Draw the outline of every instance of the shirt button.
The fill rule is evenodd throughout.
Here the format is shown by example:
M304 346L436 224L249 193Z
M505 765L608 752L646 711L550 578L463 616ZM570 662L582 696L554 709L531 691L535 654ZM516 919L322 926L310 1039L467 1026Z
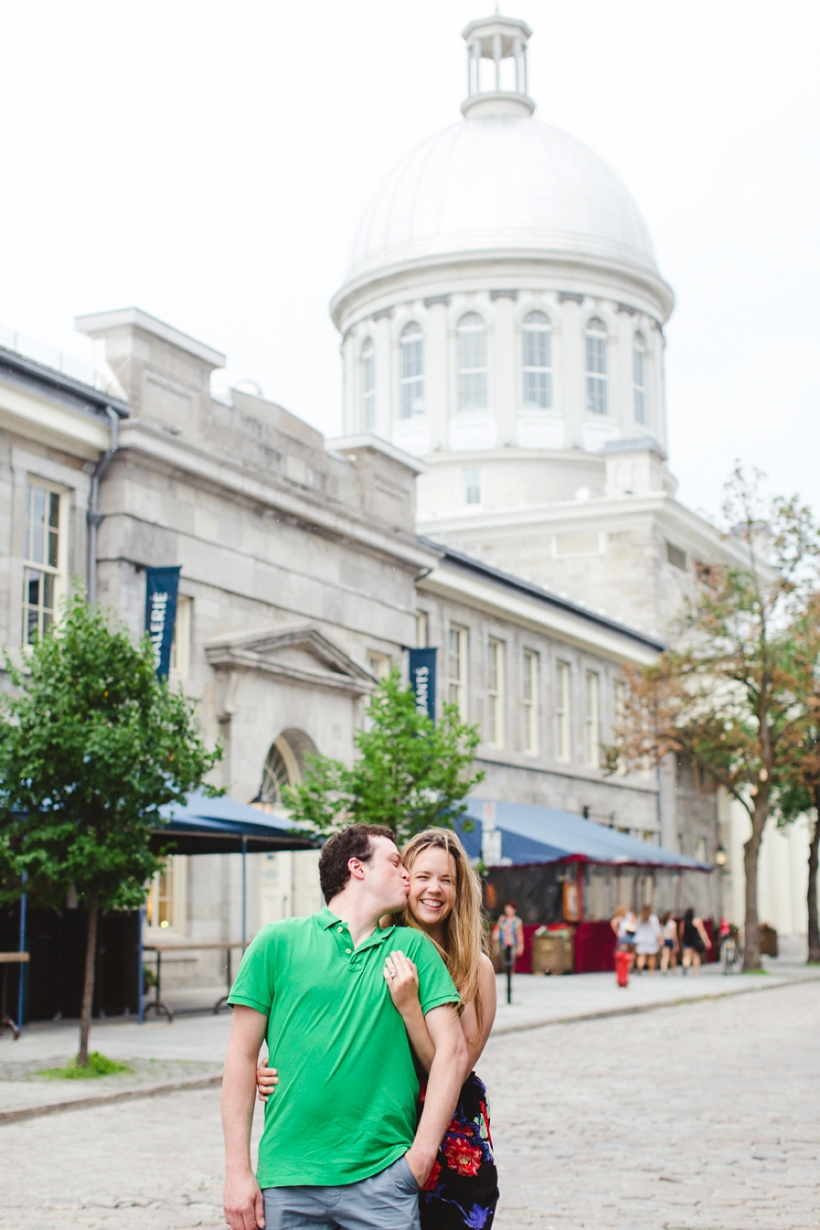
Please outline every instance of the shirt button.
M341 926L340 925L337 929L340 934L343 930L343 927Z
M349 955L350 955L352 950L349 947L345 949L346 954Z

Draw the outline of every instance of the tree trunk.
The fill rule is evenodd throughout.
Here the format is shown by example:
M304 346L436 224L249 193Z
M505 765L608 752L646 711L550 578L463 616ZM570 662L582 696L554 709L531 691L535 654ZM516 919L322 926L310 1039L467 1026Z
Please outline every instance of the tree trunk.
M745 920L744 971L761 969L760 950L760 930L757 903L757 881L758 859L763 831L768 815L768 802L756 807L752 820L752 833L744 846L745 891Z
M88 1048L94 991L98 917L98 894L95 889L88 893L87 901L88 921L84 984L81 1014L80 1037L80 1047L78 1057L78 1067L88 1067Z
M817 892L818 870L818 855L820 847L820 785L814 791L815 815L811 838L808 865L808 964L820 963L820 924L818 920L818 899Z

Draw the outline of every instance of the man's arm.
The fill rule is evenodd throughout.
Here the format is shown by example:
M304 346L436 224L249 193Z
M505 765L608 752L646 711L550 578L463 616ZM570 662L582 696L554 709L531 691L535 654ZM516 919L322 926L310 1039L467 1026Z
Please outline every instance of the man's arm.
M413 1143L406 1156L411 1169L420 1187L426 1182L435 1161L438 1150L453 1115L468 1066L467 1048L455 1005L444 1005L431 1009L426 1015L425 1020L435 1051L430 1070L423 1112Z
M226 1154L226 1175L223 1201L225 1220L233 1230L254 1230L265 1225L262 1196L252 1169L250 1157L250 1137L256 1087L256 1066L267 1027L267 1017L248 1006L238 1005L234 1008L222 1086L222 1115Z

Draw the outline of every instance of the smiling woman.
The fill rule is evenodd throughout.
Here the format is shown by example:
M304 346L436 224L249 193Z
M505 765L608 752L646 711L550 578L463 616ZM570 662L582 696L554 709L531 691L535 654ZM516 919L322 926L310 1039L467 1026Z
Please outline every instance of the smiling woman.
M403 858L410 880L410 892L401 921L409 928L422 931L438 946L461 997L461 1019L471 1069L482 1053L494 1021L496 1004L494 972L484 950L484 933L480 882L456 833L442 828L433 828L416 835L403 850ZM474 1071L469 1071L430 1177L420 1193L420 1230L457 1230L462 1227L491 1228L498 1199L497 1174L492 1151L486 1088ZM385 974L392 999L403 1018L419 1065L429 1071L435 1051L418 1002L418 979L414 965L398 950L387 958ZM422 1083L420 1103L424 1101L426 1087Z

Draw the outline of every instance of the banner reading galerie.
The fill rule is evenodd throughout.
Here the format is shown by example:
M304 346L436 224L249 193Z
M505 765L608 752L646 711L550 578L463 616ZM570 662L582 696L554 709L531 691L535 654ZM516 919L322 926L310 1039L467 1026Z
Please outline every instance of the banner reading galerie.
M146 568L146 599L145 626L154 647L158 678L168 677L174 633L180 570L180 565L171 567Z
M409 671L410 683L416 695L417 709L427 712L428 716L435 722L436 710L436 648L409 649Z

